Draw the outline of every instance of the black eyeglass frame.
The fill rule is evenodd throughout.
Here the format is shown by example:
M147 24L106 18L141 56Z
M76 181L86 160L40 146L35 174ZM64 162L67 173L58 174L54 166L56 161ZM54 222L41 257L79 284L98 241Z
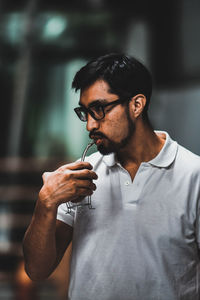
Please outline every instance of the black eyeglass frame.
M77 115L81 121L86 122L88 118L88 116L87 118L88 112L92 117L92 118L98 121L98 120L102 120L105 116L106 114L104 110L104 108L109 106L112 105L117 105L125 102L128 99L120 98L118 99L108 103L102 104L104 103L95 103L88 108L84 107L78 107L74 108L74 110ZM95 107L95 106L99 106L97 107L100 108L102 113L102 117L96 117L95 114L90 108ZM85 113L85 119L84 116L82 114L82 112Z

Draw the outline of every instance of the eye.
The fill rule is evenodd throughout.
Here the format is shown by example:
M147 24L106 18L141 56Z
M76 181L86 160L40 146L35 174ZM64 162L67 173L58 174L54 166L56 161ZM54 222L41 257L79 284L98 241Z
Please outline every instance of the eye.
M94 106L93 109L96 113L98 113L102 111L102 105L98 104Z
M103 106L100 104L95 104L94 106L89 109L92 111L96 118L98 118L98 119L103 117L104 115Z

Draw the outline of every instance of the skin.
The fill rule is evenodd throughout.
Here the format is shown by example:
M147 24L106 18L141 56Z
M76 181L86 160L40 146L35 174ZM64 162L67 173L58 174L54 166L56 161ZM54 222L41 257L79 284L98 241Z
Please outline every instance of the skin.
M62 258L66 249L72 240L73 231L72 227L67 225L57 220L56 221L57 209L60 204L69 201L75 202L80 201L86 196L91 195L96 188L95 184L93 182L97 177L96 173L92 171L92 166L86 162L78 162L76 163L68 164L61 167L53 172L43 173L43 180L44 183L40 191L35 210L30 224L26 232L23 243L25 266L26 271L30 278L35 281L45 279L51 274Z
M96 173L92 170L92 166L86 162L75 162L77 163L68 164L61 167L53 172L43 173L43 186L40 191L33 217L25 235L23 245L25 261L25 266L27 273L32 280L39 280L44 279L50 275L56 267L62 258L66 249L72 240L73 232L73 228L60 221L56 220L57 209L60 204L69 201L76 202L80 201L86 196L91 195L95 191L96 187L93 181L97 179ZM89 114L86 127L91 136L95 141L99 150L104 153L116 152L117 158L121 164L129 173L133 181L141 162L148 161L154 158L160 151L164 143L164 137L156 135L152 129L142 118L142 112L146 102L145 95L139 94L133 97L126 105L116 105L105 110L106 114L104 119L96 121ZM80 104L87 107L93 102L97 100L108 103L119 98L117 94L112 94L109 89L109 85L104 80L97 80L94 84L81 92L80 99Z
M97 148L104 153L110 153L109 149L114 149L116 153L118 160L121 164L129 173L133 181L133 179L141 163L152 159L159 153L163 146L165 141L163 136L156 135L150 125L142 119L142 112L146 103L146 97L142 94L135 95L126 105L117 105L107 112L105 118L99 121L94 120L89 114L86 129L90 132L90 136L95 140L99 133L101 138L97 139ZM109 92L109 86L104 80L98 80L91 86L83 91L80 98L80 103L86 107L97 99L106 99L108 103L120 97ZM101 137L101 133L102 135L105 137ZM123 142L125 139L126 143Z

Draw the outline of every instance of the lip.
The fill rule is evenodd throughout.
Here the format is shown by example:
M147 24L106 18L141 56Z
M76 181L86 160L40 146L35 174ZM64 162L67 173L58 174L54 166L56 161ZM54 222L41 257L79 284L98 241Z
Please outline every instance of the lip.
M101 144L103 140L102 138L97 138L96 140L95 138L95 143L97 146Z
M95 136L91 136L91 140L92 138L97 146L98 145L102 143L103 139L102 137Z

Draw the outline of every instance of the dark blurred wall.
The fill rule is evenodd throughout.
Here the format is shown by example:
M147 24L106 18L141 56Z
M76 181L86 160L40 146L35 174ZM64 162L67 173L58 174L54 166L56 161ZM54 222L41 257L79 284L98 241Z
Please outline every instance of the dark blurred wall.
M71 159L75 158L69 149L69 144L74 142L68 140L70 135L67 131L68 124L66 120L71 112L71 107L68 107L68 91L73 74L84 62L93 57L113 51L124 51L142 60L152 70L156 91L180 89L180 98L183 91L188 85L198 91L200 72L200 64L198 55L200 50L200 41L198 30L200 23L200 5L198 0L156 1L108 1L104 0L84 1L49 1L29 0L27 1L1 1L0 12L1 16L0 27L0 44L1 116L0 121L2 145L0 149L0 156L28 156L36 157L40 156L53 157L68 155ZM157 123L158 118L152 110L152 116L157 127L168 125L164 123ZM83 134L82 126L75 120L74 127ZM68 68L73 63L74 68L70 76L66 77L69 73ZM76 154L80 154L87 140L86 135L84 144ZM77 140L73 148L77 148L79 138L77 133ZM156 99L155 107L159 106L159 99ZM178 120L172 126L179 127ZM192 145L193 149L198 152L197 146ZM77 103L78 96L74 99Z

